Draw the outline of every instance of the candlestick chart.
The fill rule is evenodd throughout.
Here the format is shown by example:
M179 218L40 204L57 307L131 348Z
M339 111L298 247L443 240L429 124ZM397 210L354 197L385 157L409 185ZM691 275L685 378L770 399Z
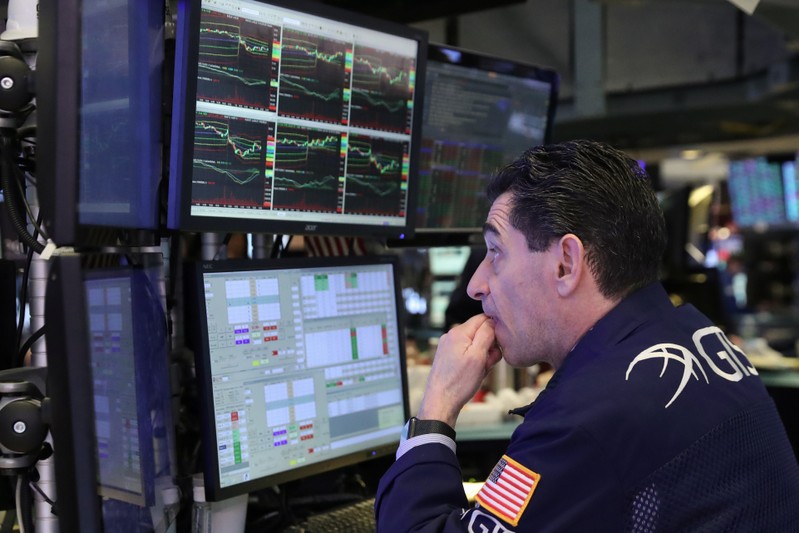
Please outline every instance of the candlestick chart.
M281 42L279 107L278 111L280 115L317 121L340 124L346 121L344 90L349 84L349 69L345 67L349 44L343 42L286 28Z
M400 133L410 133L411 104L415 82L415 64L411 58L368 47L356 47L353 63L352 100L350 114L350 123L355 126Z
M327 130L281 124L276 135L274 183L272 198L274 208L303 211L324 212L339 212L341 205L339 190L339 177L341 173L341 134Z
M277 64L272 61L273 44L279 35L279 27L259 23L211 12L204 14L200 28L197 96L199 100L260 109L273 109L276 101L276 93L272 81L277 77Z
M203 113L198 113L195 123L195 132L194 171L192 183L192 200L194 204L240 207L262 208L264 204L264 181L265 147L274 133L274 124Z
M352 135L349 140L347 151L347 171L345 209L347 213L358 214L400 216L405 210L407 170L405 161L408 147L406 142L388 140L360 135Z

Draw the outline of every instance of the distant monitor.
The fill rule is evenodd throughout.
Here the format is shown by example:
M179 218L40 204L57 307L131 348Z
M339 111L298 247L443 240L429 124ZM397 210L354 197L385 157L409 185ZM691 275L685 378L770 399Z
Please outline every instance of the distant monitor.
M195 351L202 429L206 496L211 502L395 452L408 411L404 339L402 329L397 263L395 256L350 257L338 258L292 258L267 261L205 262L192 265L186 275L187 337Z
M292 0L192 0L179 3L168 218L169 227L184 230L382 236L404 238L412 232L419 144L427 32L314 3Z
M799 165L799 159L795 157L781 163L781 167L783 183L785 202L786 217L788 222L792 224L799 223L799 177L797 172Z
M67 531L115 531L133 516L149 518L149 508L157 503L157 490L171 483L176 472L168 359L168 337L165 314L158 286L158 268L121 267L87 268L78 257L58 257L53 266L47 289L45 315L48 332L48 385L53 408L52 430L56 455L56 473L61 529Z
M423 122L423 135L419 177L419 195L416 213L416 233L480 233L488 208L484 194L487 179L501 167L517 158L527 148L549 142L558 93L559 77L553 70L443 45L430 44L428 51Z
M745 159L731 161L729 167L728 188L733 219L737 226L744 229L758 227L783 227L798 219L789 220L789 216L797 218L795 169L788 165L788 173L784 175L784 161L763 157L754 157Z

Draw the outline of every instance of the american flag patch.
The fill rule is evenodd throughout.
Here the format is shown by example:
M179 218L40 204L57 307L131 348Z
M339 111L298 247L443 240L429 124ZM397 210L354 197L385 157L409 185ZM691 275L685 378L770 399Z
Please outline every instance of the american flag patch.
M487 509L503 520L516 527L532 496L541 476L523 466L505 454L499 461L478 493L476 497L481 506Z

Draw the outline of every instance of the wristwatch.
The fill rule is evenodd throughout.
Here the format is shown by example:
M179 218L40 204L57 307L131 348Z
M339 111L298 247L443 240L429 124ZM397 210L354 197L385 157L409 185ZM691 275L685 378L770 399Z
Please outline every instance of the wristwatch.
M443 421L435 420L422 420L415 417L411 417L406 424L403 430L402 440L421 435L435 433L447 436L455 441L456 433L454 429Z

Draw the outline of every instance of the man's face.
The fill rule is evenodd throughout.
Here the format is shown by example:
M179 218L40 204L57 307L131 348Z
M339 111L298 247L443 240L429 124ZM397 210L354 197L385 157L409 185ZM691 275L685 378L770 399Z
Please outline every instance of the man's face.
M510 193L503 193L492 205L488 214L484 236L488 251L469 283L467 292L473 298L481 301L484 313L492 320L497 341L503 352L503 357L512 367L526 367L540 361L552 362L557 344L556 315L553 307L556 303L556 290L554 286L553 257L550 251L530 252L524 234L512 227L509 219L511 208Z

